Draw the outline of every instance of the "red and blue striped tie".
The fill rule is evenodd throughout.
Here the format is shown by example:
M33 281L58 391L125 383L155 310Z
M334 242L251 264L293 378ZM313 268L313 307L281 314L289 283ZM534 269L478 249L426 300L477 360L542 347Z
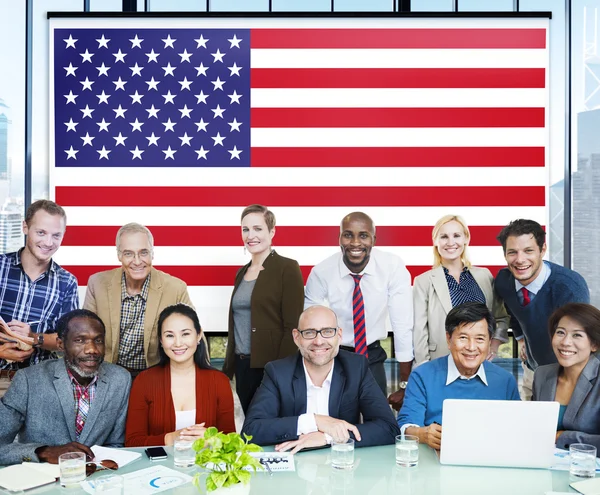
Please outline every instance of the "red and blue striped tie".
M354 338L355 352L368 358L365 318L364 304L362 292L360 288L360 282L362 275L351 275L354 279L355 285L353 293L353 311L354 333Z

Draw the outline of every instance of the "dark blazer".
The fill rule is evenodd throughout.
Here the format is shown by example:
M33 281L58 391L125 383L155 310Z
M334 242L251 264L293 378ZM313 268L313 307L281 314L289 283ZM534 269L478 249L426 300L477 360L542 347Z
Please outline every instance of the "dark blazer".
M0 465L16 464L26 461L39 462L35 450L42 446L53 446L66 444L76 440L75 431L76 405L71 382L63 359L46 361L17 372L5 395L0 401ZM124 443L126 419L131 377L124 368L104 362L100 367L95 397L91 404L87 419L78 441L88 446L99 445L122 447ZM14 441L18 433L18 442Z
M369 369L367 360L356 354L340 350L335 360L329 399L329 416L344 420L357 426L363 440L355 444L361 447L394 443L396 435L400 433L397 423L384 395L374 379ZM297 439L298 416L307 412L307 386L301 353L296 354L267 364L262 382L250 406L242 431L253 436L252 441L260 445L269 445ZM362 413L363 424L359 424Z
M579 377L563 418L564 433L560 435L557 441L557 447L567 449L571 443L583 443L595 445L600 452L600 381L598 377L600 370L600 362L597 356L592 355ZM558 363L538 367L534 375L532 400L545 401L554 401L556 393L558 376L561 367Z
M292 330L297 327L299 317L303 310L304 300L304 282L299 265L295 260L283 257L272 251L263 263L263 268L256 281L251 298L251 354L250 367L255 368L262 368L269 362L295 353L297 349L292 339ZM235 357L235 342L233 312L230 301L227 351L223 370L229 378L233 378ZM237 271L231 302L250 264L249 263Z

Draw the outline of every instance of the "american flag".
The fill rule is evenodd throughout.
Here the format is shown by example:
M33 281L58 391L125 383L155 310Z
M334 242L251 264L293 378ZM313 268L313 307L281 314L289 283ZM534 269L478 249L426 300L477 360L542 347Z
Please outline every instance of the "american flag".
M274 245L280 254L298 260L306 278L312 266L337 250L340 218L352 210L369 212L377 224L377 246L401 255L414 277L432 266L431 229L437 219L447 213L462 214L472 228L471 261L495 272L503 263L502 251L494 237L509 220L525 216L547 224L548 139L548 22L540 19L321 19L224 19L150 20L54 19L51 28L51 189L54 199L68 210L68 231L55 260L77 276L83 292L89 275L118 265L114 243L118 227L133 220L148 226L155 236L155 266L185 280L207 331L227 329L227 309L235 271L249 260L242 247L238 218L244 206L255 202L268 205L278 217Z

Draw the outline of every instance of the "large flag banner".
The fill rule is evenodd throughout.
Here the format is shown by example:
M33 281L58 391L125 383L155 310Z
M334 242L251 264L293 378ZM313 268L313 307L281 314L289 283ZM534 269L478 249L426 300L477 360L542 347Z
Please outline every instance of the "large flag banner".
M133 221L147 225L155 236L155 266L186 281L206 331L227 329L227 309L236 270L249 261L241 242L240 215L244 207L255 202L268 206L278 218L274 246L281 255L297 259L306 278L313 266L338 250L339 223L345 214L358 210L371 214L377 226L377 247L400 254L414 277L432 267L431 229L438 218L449 213L462 214L471 228L472 263L497 271L504 263L502 250L495 238L503 225L516 218L531 218L547 226L548 168L548 19L499 19L301 18L210 18L179 19L53 18L50 25L50 196L67 209L68 229L56 260L77 277L83 292L90 274L118 266L114 236L121 225Z

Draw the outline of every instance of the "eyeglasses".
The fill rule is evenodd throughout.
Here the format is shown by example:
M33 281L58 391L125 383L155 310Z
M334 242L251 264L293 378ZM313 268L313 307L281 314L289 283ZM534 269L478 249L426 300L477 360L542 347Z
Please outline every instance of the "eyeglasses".
M335 326L330 328L323 328L319 330L314 329L298 330L304 339L311 340L316 338L320 334L324 338L331 338L336 335L337 329Z
M121 254L123 258L127 261L130 261L137 257L142 260L148 259L151 255L151 251L147 250L142 250L137 253L136 253L132 251L122 251Z
M98 462L92 461L86 462L86 476L90 476L98 471L107 470L118 470L118 464L112 460L106 459Z

